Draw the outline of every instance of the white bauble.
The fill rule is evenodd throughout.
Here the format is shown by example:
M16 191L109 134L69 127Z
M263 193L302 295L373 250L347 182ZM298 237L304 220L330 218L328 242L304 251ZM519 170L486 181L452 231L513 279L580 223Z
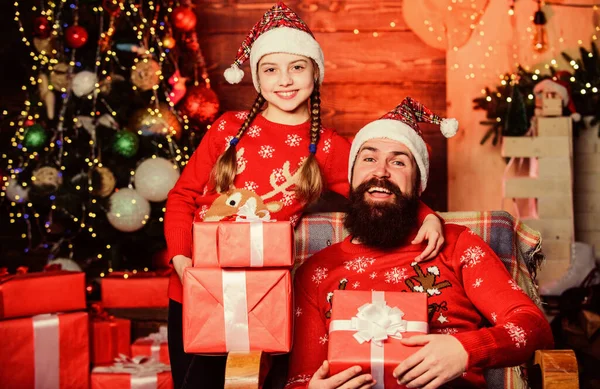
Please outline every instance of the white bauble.
M168 160L163 158L151 158L142 162L135 171L135 185L137 192L149 201L158 202L166 200L168 193L173 187L177 181L180 174L177 166Z
M74 271L81 272L82 270L80 266L74 260L66 258L56 258L56 259L49 261L47 265L52 265L57 264L61 265L61 270L70 271Z
M6 189L5 192L8 199L14 202L19 203L23 203L28 200L29 188L25 188L18 183L16 179L10 179L6 185Z
M49 166L45 166L37 169L33 172L33 176L36 180L33 180L32 184L38 187L47 187L55 190L61 185L63 181L62 174L56 168Z
M150 215L150 203L134 189L126 188L121 188L110 196L110 209L107 215L108 220L112 226L118 230L125 232L132 232L141 229Z
M96 83L98 83L98 79L95 73L88 71L81 71L74 76L71 82L71 87L74 94L78 97L86 96L93 92L95 88Z

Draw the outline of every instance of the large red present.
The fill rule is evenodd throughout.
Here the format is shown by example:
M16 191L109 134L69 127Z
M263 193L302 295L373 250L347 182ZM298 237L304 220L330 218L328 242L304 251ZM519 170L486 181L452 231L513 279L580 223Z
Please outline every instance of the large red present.
M89 381L89 359L88 314L83 311L74 313L37 315L32 317L0 321L0 337L2 344L0 355L0 386L4 389L32 389L49 388L72 389L88 389Z
M112 366L106 366L96 367L92 370L91 379L91 389L173 389L173 384L170 370L170 366L151 360L147 360L144 358L132 358L119 358Z
M90 327L90 331L91 347L90 358L93 365L112 364L115 358L122 354L128 356L130 355L131 334L131 324L130 320L118 318L106 315L98 315L91 320Z
M147 337L139 338L131 345L131 352L133 356L144 356L152 358L165 364L170 365L169 351L168 346L168 335L166 326L161 326L158 332L148 335Z
M385 292L373 291L351 291L335 290L333 297L334 302L329 330L328 359L330 366L330 374L333 375L353 366L360 365L364 373L370 373L377 382L377 388L400 388L392 374L394 369L405 359L421 348L405 346L398 340L428 332L427 299L426 293Z
M150 274L139 273L135 274L113 272L109 276L102 278L101 286L102 296L102 306L105 308L147 308L168 307L168 291L169 277L155 275L154 273Z
M244 271L201 268L185 268L183 279L183 328L184 350L188 353L223 353L231 351L250 351L259 350L276 353L289 352L291 347L292 313L291 277L289 270L279 269L256 269Z
M250 267L292 267L294 259L294 242L292 225L288 222L271 222L254 221L250 222L195 222L193 229L194 236L193 267L219 267L223 268Z
M81 272L63 271L54 271L50 272L38 272L0 277L0 319L32 316L40 314L81 310L86 308L85 293L85 274Z

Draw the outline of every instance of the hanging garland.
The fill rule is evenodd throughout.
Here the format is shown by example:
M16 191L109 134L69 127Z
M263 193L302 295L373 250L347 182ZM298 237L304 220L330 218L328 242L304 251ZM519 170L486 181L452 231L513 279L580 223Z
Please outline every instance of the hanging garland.
M484 96L473 99L475 109L481 109L487 111L486 120L479 123L490 127L479 143L484 144L491 138L492 144L496 146L502 136L522 136L528 132L535 109L535 98L534 89L541 81L550 79L566 87L574 104L574 111L583 116L592 116L591 126L596 125L600 120L600 57L596 44L592 42L590 51L580 46L580 59L576 60L565 53L560 54L569 62L573 72L560 71L550 66L550 75L541 75L539 71L530 72L519 66L514 74L504 74L500 84L493 90L486 86ZM566 106L562 115L573 114ZM575 130L581 127L584 122L576 122Z

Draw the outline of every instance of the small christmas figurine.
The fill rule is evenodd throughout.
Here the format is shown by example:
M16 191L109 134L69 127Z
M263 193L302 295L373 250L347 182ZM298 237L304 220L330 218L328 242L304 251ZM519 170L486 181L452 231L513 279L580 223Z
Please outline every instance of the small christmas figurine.
M536 107L535 112L536 116L563 116L563 107L567 108L572 119L577 122L581 119L581 115L577 113L568 86L561 81L555 80L547 79L538 83L534 88L534 93L536 101Z

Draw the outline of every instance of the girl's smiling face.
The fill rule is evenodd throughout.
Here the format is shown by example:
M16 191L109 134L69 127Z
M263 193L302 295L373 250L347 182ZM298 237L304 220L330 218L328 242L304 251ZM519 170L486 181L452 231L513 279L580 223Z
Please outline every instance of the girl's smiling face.
M269 120L280 121L276 119L292 114L298 117L302 122L308 119L308 107L306 103L314 90L315 76L316 70L312 60L307 57L284 53L274 53L263 56L258 64L258 76L261 93L268 103L268 107L265 111L265 115Z

